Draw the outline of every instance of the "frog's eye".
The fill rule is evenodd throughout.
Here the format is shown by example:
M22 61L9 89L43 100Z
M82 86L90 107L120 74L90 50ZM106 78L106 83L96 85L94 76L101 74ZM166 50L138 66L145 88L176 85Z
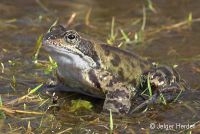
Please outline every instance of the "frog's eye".
M77 33L74 31L68 31L65 36L66 41L73 44L77 43L79 39L79 37L78 33Z
M72 40L76 38L77 37L73 34L70 34L66 37L71 40Z

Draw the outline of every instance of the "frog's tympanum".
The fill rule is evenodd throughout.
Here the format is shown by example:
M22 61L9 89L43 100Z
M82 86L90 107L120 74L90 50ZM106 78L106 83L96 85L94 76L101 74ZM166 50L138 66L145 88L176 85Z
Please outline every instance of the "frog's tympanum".
M111 110L113 113L126 114L131 112L133 107L134 102L136 98L140 96L145 100L137 108L143 107L145 104L155 102L159 100L157 99L161 94L165 96L167 100L173 100L180 91L182 91L181 81L179 76L177 72L172 68L165 66L156 66L143 59L137 55L115 47L111 46L105 44L97 43L82 36L75 31L67 29L60 25L52 27L48 33L44 36L43 41L43 45L45 49L52 57L56 61L58 65L57 72L57 76L59 83L65 87L61 90L67 91L71 91L80 93L94 97L99 98L105 99L103 109L105 111ZM149 84L151 88L152 94L148 99L144 97L141 93L148 92Z

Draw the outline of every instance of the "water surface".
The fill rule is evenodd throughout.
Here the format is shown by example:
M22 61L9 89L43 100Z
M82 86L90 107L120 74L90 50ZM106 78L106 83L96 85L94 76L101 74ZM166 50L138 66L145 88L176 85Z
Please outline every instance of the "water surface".
M155 108L145 113L137 114L130 117L114 117L114 130L118 133L128 133L141 132L145 133L152 132L161 132L172 133L177 131L182 132L186 130L177 127L172 130L167 130L167 128L160 128L159 124L175 125L179 123L183 125L190 125L195 124L196 126L194 131L198 131L198 127L200 106L199 92L200 88L200 49L199 45L200 39L200 22L195 22L191 24L181 25L177 27L172 27L186 20L191 12L193 19L200 17L199 1L184 0L180 1L152 1L155 10L148 9L148 1L124 0L112 0L108 1L104 0L89 0L83 1L79 0L69 1L61 0L57 1L51 0L47 1L31 0L30 1L16 0L11 1L1 0L0 7L1 16L0 21L0 45L1 49L0 54L1 69L0 76L0 91L3 102L3 104L28 93L28 88L33 88L45 81L53 76L44 73L44 68L36 66L33 62L33 55L36 42L39 36L47 31L52 24L57 20L65 26L72 13L76 13L75 19L70 27L87 35L91 38L105 42L109 38L112 17L115 17L115 30L122 29L129 34L131 40L134 40L134 34L140 31L144 14L143 10L146 6L146 24L144 30L144 37L143 42L139 43L124 44L122 48L139 54L161 64L166 64L171 66L178 65L177 69L181 75L190 85L193 90L189 93L185 92L181 98L180 103L173 103L168 106L159 106L156 110ZM28 114L5 114L6 118L1 119L1 132L8 133L8 132L23 133L30 131L37 133L51 133L60 132L65 130L65 133L109 133L109 122L108 115L100 114L101 102L92 100L95 108L93 112L77 113L70 113L68 110L71 100L77 98L85 98L80 96L66 94L65 100L62 104L62 109L54 115L51 113L45 116ZM38 107L38 98L35 101L25 100L14 105L13 109L24 109L25 105L27 110L40 111L45 111L47 107L46 105ZM42 61L48 61L48 55L41 49L38 59ZM85 25L85 17L91 8L91 12L89 20L90 26ZM156 128L150 129L151 123L155 123ZM122 36L118 31L118 37ZM31 127L27 127L29 122Z

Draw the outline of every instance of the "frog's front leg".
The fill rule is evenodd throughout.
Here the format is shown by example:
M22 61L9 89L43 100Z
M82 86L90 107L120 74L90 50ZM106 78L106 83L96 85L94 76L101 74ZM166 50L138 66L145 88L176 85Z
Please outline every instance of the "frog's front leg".
M103 110L105 111L109 111L110 109L113 113L126 114L129 112L131 105L131 101L132 91L127 87L124 85L120 83L115 83L114 86L108 88L108 89L104 103Z

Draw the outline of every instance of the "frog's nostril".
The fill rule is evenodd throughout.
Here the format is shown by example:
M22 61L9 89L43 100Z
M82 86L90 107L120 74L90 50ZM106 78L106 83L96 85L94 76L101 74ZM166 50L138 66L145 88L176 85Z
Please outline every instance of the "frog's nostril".
M47 40L52 40L56 39L56 36L50 33L46 33L48 34L44 35L43 39L44 41Z
M50 35L48 39L55 39L57 38L53 35Z

